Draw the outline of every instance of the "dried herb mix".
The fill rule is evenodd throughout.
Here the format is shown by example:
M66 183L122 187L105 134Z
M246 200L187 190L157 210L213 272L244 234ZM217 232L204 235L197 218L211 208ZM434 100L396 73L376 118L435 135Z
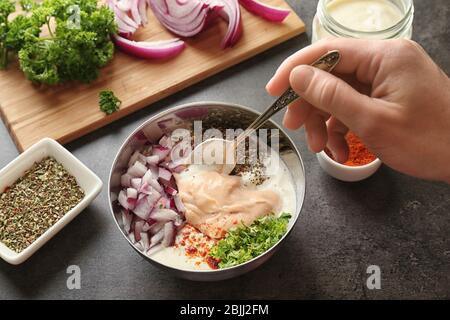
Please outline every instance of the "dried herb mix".
M11 186L7 188L0 195L0 241L11 249L17 252L21 252L32 243L82 200L84 196L84 192L77 183L75 178L66 171L63 166L53 158L48 157L35 164L20 178Z

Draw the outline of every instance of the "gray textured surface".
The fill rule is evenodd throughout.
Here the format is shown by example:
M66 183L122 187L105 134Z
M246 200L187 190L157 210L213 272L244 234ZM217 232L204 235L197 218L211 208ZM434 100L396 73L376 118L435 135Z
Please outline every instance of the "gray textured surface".
M278 253L266 264L255 271L236 279L219 283L195 283L174 278L152 266L137 255L128 245L116 229L107 207L106 188L91 206L25 264L15 267L0 261L0 298L76 298L94 299L107 298L153 299L184 298L400 298L450 298L450 186L418 180L402 175L384 167L372 178L362 183L346 184L333 180L321 171L313 155L307 150L302 132L291 132L305 160L307 183L306 204L295 230ZM69 150L106 181L113 157L124 139L135 127L155 112L166 107L192 101L213 100L239 103L261 109L272 100L264 92L264 86L281 61L292 53L308 44L310 40L310 26L317 1L308 0L298 1L289 1L308 25L308 33L279 46L188 89L68 145ZM450 2L446 0L416 1L415 37L446 72L450 74ZM17 156L17 152L3 124L0 124L0 168ZM382 272L382 290L374 291L365 290L366 269L371 264L380 265ZM69 291L66 287L66 268L73 264L80 265L82 272L82 290Z

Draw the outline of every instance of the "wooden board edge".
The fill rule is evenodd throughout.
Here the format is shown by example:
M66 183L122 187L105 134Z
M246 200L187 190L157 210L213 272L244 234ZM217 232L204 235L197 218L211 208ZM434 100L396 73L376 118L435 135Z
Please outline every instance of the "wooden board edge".
M56 138L58 142L64 145L92 132L114 122L148 106L171 95L181 91L185 89L225 70L226 69L239 64L265 51L275 47L286 41L304 33L306 29L306 26L302 20L298 18L303 24L297 28L293 29L271 43L265 43L260 46L255 48L251 51L245 52L235 61L231 61L216 69L212 69L207 71L204 76L194 80L189 78L171 87L167 88L163 94L158 95L158 97L150 97L109 116L105 116L78 130ZM21 143L15 132L10 127L8 123L7 125L8 129L15 145L20 153L24 151L29 147L38 141L35 141L29 144ZM3 121L6 124L7 119Z

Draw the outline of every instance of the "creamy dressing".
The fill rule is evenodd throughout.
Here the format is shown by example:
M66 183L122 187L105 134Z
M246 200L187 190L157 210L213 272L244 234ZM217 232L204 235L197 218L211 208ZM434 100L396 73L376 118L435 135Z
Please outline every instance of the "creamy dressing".
M271 152L271 157L266 159L264 165L268 166L266 174L270 177L259 185L255 186L252 180L252 173L245 173L241 178L235 177L239 179L242 186L250 188L254 191L270 192L276 194L280 201L277 209L275 213L279 215L284 212L295 214L296 210L296 194L293 179L286 165L275 152ZM189 270L212 270L204 261L204 258L190 256L186 254L185 247L180 244L185 240L181 231L177 236L175 246L163 249L151 255L152 259L164 265L180 269ZM211 168L200 165L190 165L187 171L182 174L189 175L197 174L203 172L211 172ZM194 235L201 241L207 242L209 238L199 233ZM213 241L208 244L212 245Z
M186 208L186 222L195 227L205 234L212 238L219 239L224 237L228 230L242 223L248 226L252 224L255 220L272 212L278 211L281 200L279 195L271 190L257 190L255 186L242 184L240 176L235 176L227 175L212 171L206 171L195 173L187 170L182 173L175 176L180 196Z
M387 0L333 0L326 2L324 9L319 3L318 11L324 12L332 18L337 24L323 17L319 19L320 14L316 15L313 22L313 29L312 42L327 38L336 37L346 37L376 39L395 38L411 38L412 32L411 23L406 24L404 29L400 29L390 30L400 23L405 16L405 12L391 1ZM344 26L348 30L343 30L338 25Z
M339 23L344 26L351 29L360 31L369 32L379 31L387 29L395 25L402 19L403 15L399 8L389 1L385 0L334 0L328 4L327 9L328 13Z

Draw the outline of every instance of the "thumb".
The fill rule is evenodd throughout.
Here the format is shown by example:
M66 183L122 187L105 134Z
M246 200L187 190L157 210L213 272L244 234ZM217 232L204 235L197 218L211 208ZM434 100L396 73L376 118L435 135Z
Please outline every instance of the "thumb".
M361 120L360 116L366 116L376 110L375 102L369 97L360 93L341 79L329 73L313 67L305 65L301 65L293 69L290 75L290 84L294 91L316 108L332 115L351 128L358 125L358 120Z

